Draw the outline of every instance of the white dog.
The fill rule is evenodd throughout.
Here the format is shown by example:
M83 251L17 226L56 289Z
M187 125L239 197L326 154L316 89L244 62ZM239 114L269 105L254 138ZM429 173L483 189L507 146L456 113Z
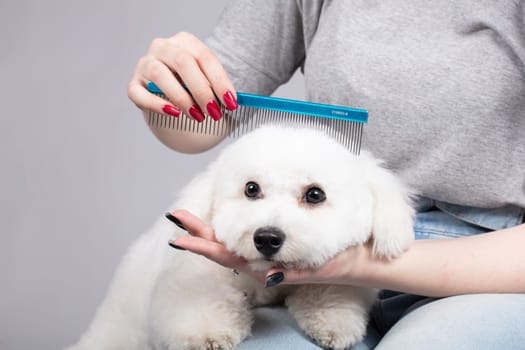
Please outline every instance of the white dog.
M267 269L273 266L302 268L317 267L349 246L363 244L372 238L374 251L377 255L392 259L402 253L413 241L412 220L413 212L407 192L398 180L367 153L356 157L331 138L319 132L301 128L265 126L247 135L227 147L210 167L187 186L172 209L186 209L212 225L218 240L224 243L228 249L245 258L254 269ZM305 333L325 348L342 349L361 340L365 334L368 310L376 295L375 290L339 285L288 285L266 288L248 276L235 274L231 271L191 252L175 250L167 245L168 240L187 233L163 217L132 246L119 267L107 297L99 308L90 327L77 344L69 349L82 350L207 349L232 349L250 334L253 306L284 300L289 310Z

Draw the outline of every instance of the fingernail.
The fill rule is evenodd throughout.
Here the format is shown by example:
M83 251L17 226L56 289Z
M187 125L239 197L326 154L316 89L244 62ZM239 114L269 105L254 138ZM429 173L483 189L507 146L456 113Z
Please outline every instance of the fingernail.
M201 122L205 119L205 117L199 107L194 105L195 106L190 107L189 112L192 117L200 123Z
M278 272L276 273L271 275L266 278L266 282L265 287L267 288L275 286L282 282L284 279L284 275L282 272Z
M178 219L170 213L166 213L165 216L165 217L176 225L180 228L186 231L188 231L187 230L183 224L181 223L179 219Z
M232 92L231 91L228 91L223 95L223 99L228 110L232 111L238 108L238 104Z
M174 243L170 241L169 243L168 241L168 243L172 248L184 251L186 251L186 249L182 247L177 245Z
M180 116L181 112L179 109L171 105L165 104L162 109L164 113L177 117Z
M222 116L218 105L216 101L214 99L207 104L207 109L208 113L215 121L219 120Z

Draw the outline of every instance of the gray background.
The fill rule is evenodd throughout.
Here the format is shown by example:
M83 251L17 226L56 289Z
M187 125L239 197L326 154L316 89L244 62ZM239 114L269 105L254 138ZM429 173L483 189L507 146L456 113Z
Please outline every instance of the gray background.
M0 198L0 350L59 349L75 340L87 326L111 279L114 269L132 240L149 227L171 202L175 193L213 158L221 147L199 155L184 155L168 150L151 135L139 111L126 97L127 84L136 63L154 37L166 37L184 29L204 38L209 33L226 1L79 1L2 0L0 4L0 97L1 101L0 130L1 193ZM278 90L277 95L300 99L303 95L302 77L296 75L289 84Z

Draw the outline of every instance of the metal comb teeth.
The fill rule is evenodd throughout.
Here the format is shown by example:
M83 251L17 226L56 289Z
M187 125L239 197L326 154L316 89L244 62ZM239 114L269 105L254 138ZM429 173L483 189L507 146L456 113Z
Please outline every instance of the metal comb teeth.
M219 106L223 117L218 122L207 117L201 124L183 113L178 117L174 117L149 111L147 121L150 127L174 129L180 131L205 135L238 137L247 133L262 125L269 124L294 125L316 129L333 138L355 154L359 154L361 148L363 128L368 119L368 112L365 110L298 101L241 93L237 93L237 101L240 107L234 111L229 111L223 106ZM148 85L148 91L168 100L160 89L151 82Z
M237 138L253 130L262 125L269 124L279 124L303 126L319 130L324 133L333 138L348 149L355 154L359 154L361 146L363 129L364 123L350 122L339 119L335 119L321 118L281 111L271 110L267 110L241 106L236 111L230 111L223 107L220 109L223 116L220 121L215 121L211 118L206 118L201 124L183 113L178 117L171 116L154 112L149 112L147 120L148 124L152 127L173 129L184 132L217 136L226 136Z
M219 121L215 121L211 118L205 118L204 121L200 123L189 117L183 112L179 117L175 117L150 111L148 113L147 123L151 126L161 128L168 128L191 133L204 134L216 136L227 136L232 128L232 122L231 117L227 117L228 111L221 107L221 112L224 117Z

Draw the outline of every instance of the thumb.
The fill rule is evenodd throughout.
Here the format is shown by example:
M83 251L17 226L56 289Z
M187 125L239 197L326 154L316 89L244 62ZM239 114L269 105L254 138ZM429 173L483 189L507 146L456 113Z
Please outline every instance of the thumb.
M279 284L295 284L304 283L307 279L308 276L312 273L308 270L289 269L287 270L279 269L275 269L271 269L267 272L265 280L266 280L265 287L268 288L275 286Z

